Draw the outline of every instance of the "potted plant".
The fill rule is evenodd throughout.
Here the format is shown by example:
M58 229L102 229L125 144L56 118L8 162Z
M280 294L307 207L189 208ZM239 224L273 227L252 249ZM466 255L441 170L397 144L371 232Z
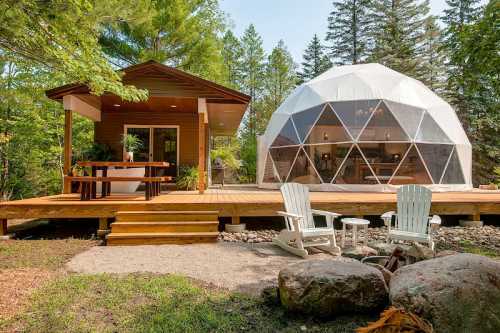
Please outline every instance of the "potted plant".
M124 134L122 137L122 145L123 143L125 153L124 154L124 160L127 161L132 162L133 160L133 156L134 152L138 150L142 145L142 141L140 140L138 136L131 134Z

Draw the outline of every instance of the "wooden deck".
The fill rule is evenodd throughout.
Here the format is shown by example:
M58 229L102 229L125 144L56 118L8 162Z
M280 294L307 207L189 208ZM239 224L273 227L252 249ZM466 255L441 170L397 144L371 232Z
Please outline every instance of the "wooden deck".
M66 194L13 201L0 203L0 220L24 218L113 218L117 211L152 211L156 210L167 211L218 211L220 217L233 217L233 223L238 223L239 217L256 216L276 216L275 211L283 209L281 194L277 191L259 190L252 188L228 190L207 190L205 194L175 191L160 195L149 201L145 201L142 193L130 195L112 195L106 198L80 202L78 194ZM392 193L380 193L312 192L311 197L313 208L333 211L346 215L377 215L390 210L394 210L396 206L396 195ZM468 192L433 193L431 213L442 215L468 215L475 220L479 220L480 216L486 214L500 215L500 191L474 191Z

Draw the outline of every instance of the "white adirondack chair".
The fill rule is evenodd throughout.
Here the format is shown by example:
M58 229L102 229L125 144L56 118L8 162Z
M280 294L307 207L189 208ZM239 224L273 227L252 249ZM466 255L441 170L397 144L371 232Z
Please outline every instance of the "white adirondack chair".
M278 211L278 214L285 217L286 229L282 230L278 236L273 239L273 243L279 246L285 250L302 257L306 257L309 254L305 248L313 246L320 248L324 248L328 252L332 251L337 252L340 256L341 250L336 244L333 222L340 214L324 211L311 209L308 187L297 183L288 183L281 186L281 191L283 198L286 212ZM326 217L327 227L316 227L313 219L313 215L322 215Z
M430 248L434 251L434 242L432 236L433 229L441 224L441 218L437 215L429 217L431 202L432 192L428 189L422 186L414 185L406 185L399 188L397 192L397 213L393 211L387 212L381 216L388 228L387 243L392 242L394 240L404 240L420 242L429 244ZM395 216L395 227L392 226L392 217Z

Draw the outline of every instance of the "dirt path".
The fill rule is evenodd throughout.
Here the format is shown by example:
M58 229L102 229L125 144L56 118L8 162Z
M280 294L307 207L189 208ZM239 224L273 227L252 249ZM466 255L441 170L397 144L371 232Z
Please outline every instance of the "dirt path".
M280 269L290 263L296 262L302 259L292 255L269 243L251 244L219 243L210 244L139 246L94 247L74 257L67 265L68 269L75 272L92 274L97 273L131 273L136 272L171 273L184 275L223 288L253 294L257 294L265 287L277 281L277 276ZM308 257L319 259L336 259L338 258L325 253L320 253Z

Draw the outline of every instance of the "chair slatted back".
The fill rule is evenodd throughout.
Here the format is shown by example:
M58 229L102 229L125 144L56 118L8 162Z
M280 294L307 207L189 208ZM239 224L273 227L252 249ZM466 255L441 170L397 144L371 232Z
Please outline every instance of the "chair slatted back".
M310 228L314 228L315 226L313 218L309 196L309 190L307 186L301 184L295 183L287 183L281 186L281 191L285 206L286 212L299 215L304 217L303 221L301 221L301 228L305 229ZM292 225L289 229L293 229Z
M430 211L432 192L428 189L422 186L415 185L406 185L399 188L397 194L397 216L396 229L404 231L426 234L428 226L428 220Z

